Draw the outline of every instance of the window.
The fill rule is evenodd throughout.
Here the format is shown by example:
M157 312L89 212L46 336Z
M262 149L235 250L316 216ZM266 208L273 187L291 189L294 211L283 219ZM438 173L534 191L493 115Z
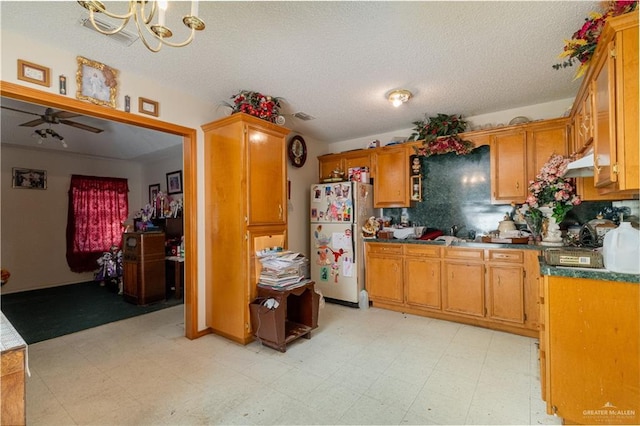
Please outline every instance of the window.
M128 218L128 186L127 179L117 178L72 175L69 193L69 203L67 229L67 262L73 272L88 272L97 269L97 259L113 245L121 247L122 240L123 222Z

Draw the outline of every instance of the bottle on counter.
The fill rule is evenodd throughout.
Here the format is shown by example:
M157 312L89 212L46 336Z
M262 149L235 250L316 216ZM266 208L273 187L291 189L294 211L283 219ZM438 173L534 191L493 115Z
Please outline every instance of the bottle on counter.
M604 267L610 271L619 273L640 274L640 262L638 262L640 254L640 231L632 227L630 222L621 222L619 227L607 232L604 237L603 244L603 255Z

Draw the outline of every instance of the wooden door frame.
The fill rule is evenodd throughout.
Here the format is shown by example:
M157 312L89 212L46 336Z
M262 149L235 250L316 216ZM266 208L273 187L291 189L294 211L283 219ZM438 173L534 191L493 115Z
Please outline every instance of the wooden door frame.
M84 102L71 98L35 89L4 81L0 81L0 96L13 99L77 113L84 115L176 135L183 138L183 165L184 207L183 212L185 243L185 265L184 294L185 324L185 336L190 339L196 338L209 333L209 329L198 333L198 300L197 285L198 279L197 234L196 230L197 220L197 134L196 129L181 126L142 116Z

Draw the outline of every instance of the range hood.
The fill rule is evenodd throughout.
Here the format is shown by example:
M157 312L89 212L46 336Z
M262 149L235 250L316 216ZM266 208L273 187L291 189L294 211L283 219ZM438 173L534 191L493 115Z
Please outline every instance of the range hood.
M567 167L567 171L564 176L567 177L585 177L594 176L594 155L593 151L589 151L581 158L570 163Z

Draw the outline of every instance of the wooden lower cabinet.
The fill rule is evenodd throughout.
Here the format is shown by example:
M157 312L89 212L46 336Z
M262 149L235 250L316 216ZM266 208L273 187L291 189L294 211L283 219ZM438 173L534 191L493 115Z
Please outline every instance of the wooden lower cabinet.
M491 328L537 338L539 328L538 317L539 303L537 281L539 267L537 262L538 250L496 249L442 246L424 244L369 242L365 244L366 252L366 287L373 305L378 307Z
M422 308L440 310L442 309L441 280L441 272L440 247L426 246L414 245L416 246L406 245L404 248L404 276L405 298L407 305Z
M620 282L556 276L544 276L543 283L542 309L544 316L544 325L541 329L541 374L544 374L542 392L547 404L547 413L559 416L567 423L582 424L640 424L640 285L636 282Z
M370 299L380 300L390 302L403 303L404 299L403 294L403 269L402 246L397 244L367 244L366 282L366 286Z
M502 321L520 326L525 323L525 283L524 252L513 250L491 250L489 254L489 261L487 267L487 316L493 320Z
M480 263L465 263L458 261L444 261L444 268L445 271L443 275L444 311L459 314L481 317L485 317L484 264Z

